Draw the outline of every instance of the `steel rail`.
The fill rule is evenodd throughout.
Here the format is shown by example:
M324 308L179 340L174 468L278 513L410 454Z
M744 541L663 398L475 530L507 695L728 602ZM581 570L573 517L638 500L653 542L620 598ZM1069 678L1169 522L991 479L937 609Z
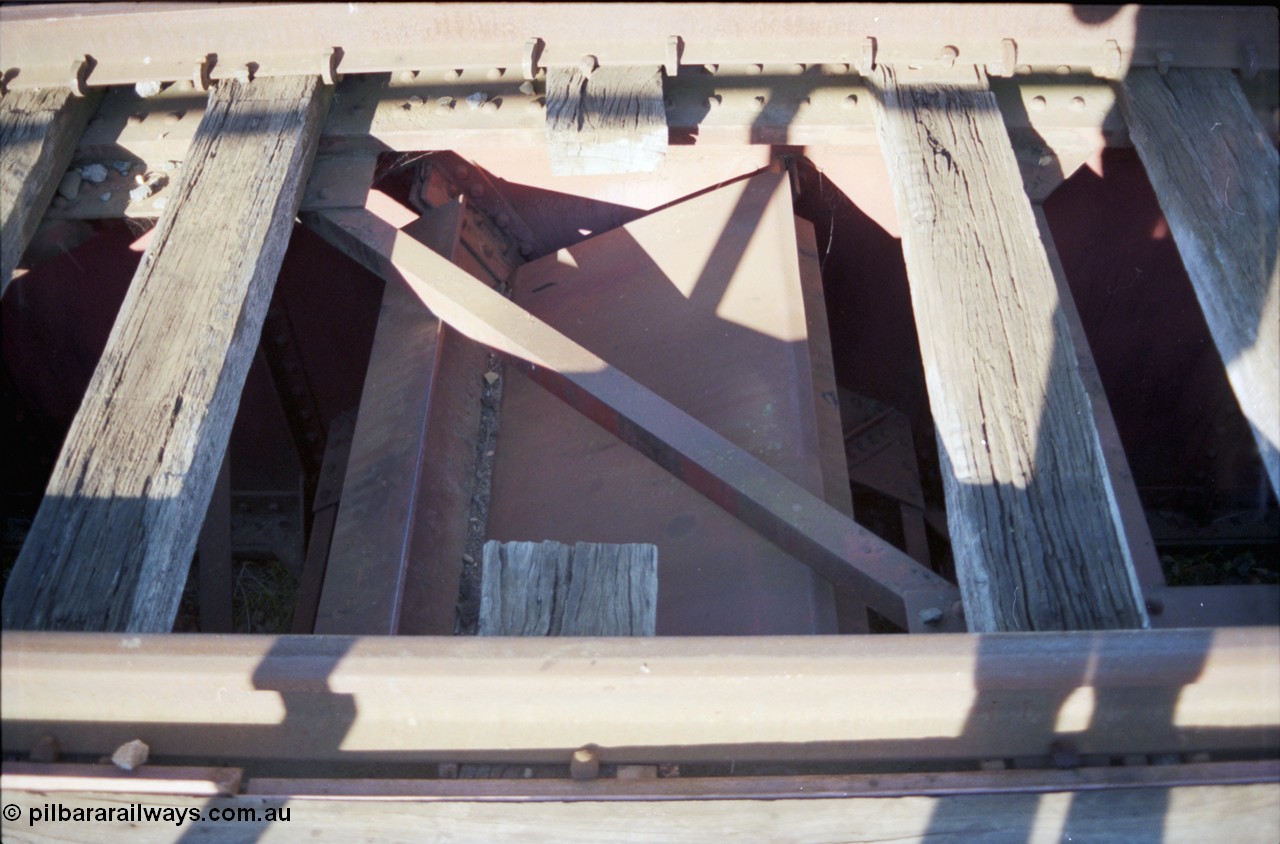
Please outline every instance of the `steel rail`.
M755 761L1007 759L1050 755L1053 742L1069 741L1081 756L1241 751L1280 756L1280 628L917 636L652 639L478 639L457 637L193 636L45 633L6 633L0 659L4 753L26 753L43 735L55 736L65 754L105 754L138 737L150 744L153 760L209 759L201 764L238 764L237 760L566 763L575 749L594 742L603 764Z
M945 66L957 62L985 66L996 75L1068 67L1118 79L1132 66L1240 68L1247 74L1280 66L1276 15L1270 9L1206 7L1093 7L1084 12L1070 5L938 4L903 6L876 4L646 4L625 7L586 3L563 15L549 14L542 4L518 3L488 5L387 3L279 5L229 4L156 5L112 3L35 5L0 9L0 49L10 87L113 85L182 79L220 79L247 73L270 75L361 73L494 69L520 78L546 66L575 64L586 54L601 64L662 65L674 76L681 65L721 65L852 68L866 72L877 63Z

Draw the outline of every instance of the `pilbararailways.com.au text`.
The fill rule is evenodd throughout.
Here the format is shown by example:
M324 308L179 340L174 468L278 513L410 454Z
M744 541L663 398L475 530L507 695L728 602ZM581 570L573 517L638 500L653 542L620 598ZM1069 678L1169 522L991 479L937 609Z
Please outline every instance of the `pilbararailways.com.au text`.
M256 823L290 822L291 807L207 806L203 808L187 807L153 806L137 803L120 806L71 807L58 803L48 803L38 807L33 806L28 809L28 827L40 823L68 822L119 823L171 823L179 827L186 823L198 823L202 821Z

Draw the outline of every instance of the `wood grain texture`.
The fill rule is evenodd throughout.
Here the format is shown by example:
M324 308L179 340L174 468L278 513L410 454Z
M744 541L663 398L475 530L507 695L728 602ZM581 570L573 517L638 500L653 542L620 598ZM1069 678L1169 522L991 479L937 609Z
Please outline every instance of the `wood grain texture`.
M952 543L969 627L974 631L1099 629L1148 626L1132 563L1111 512L1101 448L1052 275L996 101L982 79L968 84L903 85L890 65L880 67L876 119L881 145L892 180L929 395L937 432Z
M552 67L547 69L546 128L553 176L594 175L653 171L660 165L666 153L668 138L662 69L657 66L598 67L588 78L578 67Z
M213 93L179 186L135 275L108 342L67 438L29 535L8 582L2 607L5 628L168 632L172 627L199 531L227 445L239 399L289 237L328 98L316 78L283 77L221 83Z
M1280 157L1254 115L1234 75L1229 70L1171 69L1165 77L1150 69L1136 69L1128 75L1121 86L1119 102L1130 133L1167 220L1242 409L1253 431L1272 489L1280 496L1280 257L1277 240L1280 229Z
M1061 262L1043 206L1037 203L1032 207L1036 222L1054 278L1059 297L1059 308L1068 325L1082 383L1088 396L1090 406L1103 448L1103 456L1108 475L1109 500L1117 524L1121 526L1137 576L1144 590L1165 585L1164 573L1119 433L1064 269Z
M68 87L11 92L0 99L0 296L7 288L12 274L52 198L61 178L72 158L81 134L101 97L100 92L79 99Z
M650 544L577 543L572 546L556 542L489 542L485 543L482 573L479 634L489 636L654 636L656 627L657 577L657 547Z
M450 841L454 844L489 844L494 841L567 844L713 841L726 843L767 841L782 844L895 841L946 844L1081 841L1102 844L1199 844L1207 840L1247 844L1273 844L1280 832L1280 784L1265 783L1233 786L1212 785L1051 792L1044 794L973 794L954 796L847 799L636 801L632 802L537 802L519 803L382 801L238 796L209 802L201 798L130 794L4 792L3 800L20 808L20 820L2 824L6 842L63 842L70 827L82 842L169 842L179 835L220 838L232 827L244 838L263 842L376 840L390 842ZM129 823L123 820L73 824L29 823L31 810L42 811L50 801L74 809L123 811L136 802L161 809L202 810L202 820L187 819L177 833L174 823ZM268 808L287 807L290 821L229 823L209 818L209 807L253 809L263 819Z

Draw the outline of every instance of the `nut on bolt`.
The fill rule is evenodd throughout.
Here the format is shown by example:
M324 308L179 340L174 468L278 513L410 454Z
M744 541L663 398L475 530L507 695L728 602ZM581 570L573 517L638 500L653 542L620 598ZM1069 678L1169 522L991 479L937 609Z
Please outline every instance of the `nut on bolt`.
M600 764L598 749L595 745L587 745L573 752L570 762L570 769L571 777L575 780L588 780L597 778L599 774Z

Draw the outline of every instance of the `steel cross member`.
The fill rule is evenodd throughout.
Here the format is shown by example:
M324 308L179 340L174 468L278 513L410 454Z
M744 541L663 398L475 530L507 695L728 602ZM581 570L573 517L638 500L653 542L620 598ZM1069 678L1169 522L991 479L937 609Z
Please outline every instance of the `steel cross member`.
M964 630L955 610L959 596L956 587L530 313L489 288L373 212L362 209L303 214L303 223L390 283L405 283L433 314L468 337L505 355L521 372L830 581L836 587L854 591L872 608L903 628L913 631Z

